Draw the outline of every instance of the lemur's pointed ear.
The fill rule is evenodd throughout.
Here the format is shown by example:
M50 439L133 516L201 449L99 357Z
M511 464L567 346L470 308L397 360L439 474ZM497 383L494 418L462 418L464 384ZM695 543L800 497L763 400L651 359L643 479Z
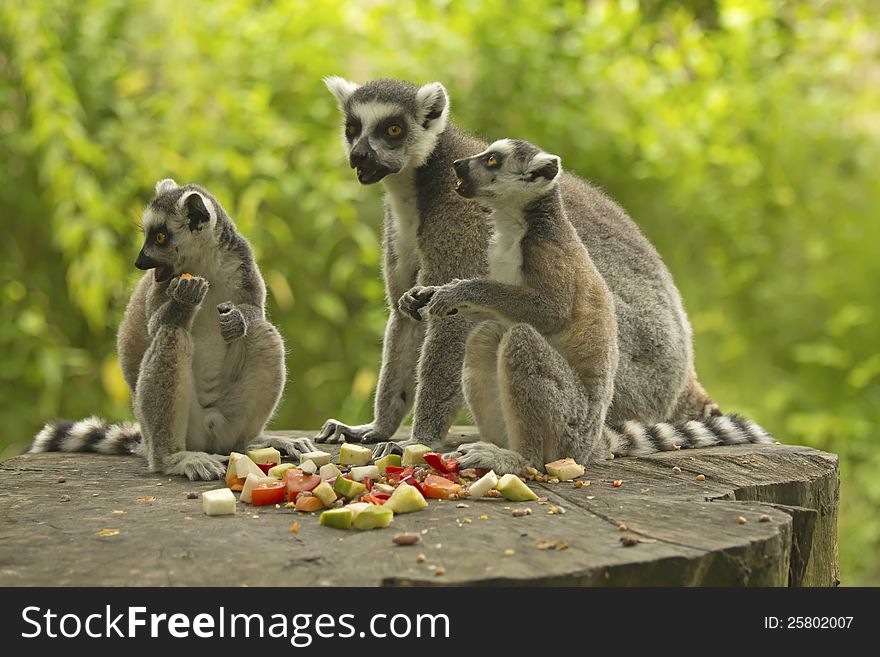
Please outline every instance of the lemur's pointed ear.
M361 86L338 76L323 77L323 81L328 90L332 93L337 100L340 109L343 109L349 97Z
M421 87L416 94L416 103L418 116L424 128L428 128L433 123L439 121L439 125L445 126L446 118L448 116L449 104L448 94L442 84L438 82L432 82Z
M171 178L167 178L161 180L156 183L155 188L155 193L158 195L162 194L178 187L177 183Z
M202 195L194 191L182 198L182 207L186 216L189 221L189 227L192 232L199 230L211 221L211 214Z
M543 152L537 154L531 161L528 168L527 173L530 174L530 179L534 180L540 177L544 178L548 181L552 181L560 175L561 171L561 160L558 156Z

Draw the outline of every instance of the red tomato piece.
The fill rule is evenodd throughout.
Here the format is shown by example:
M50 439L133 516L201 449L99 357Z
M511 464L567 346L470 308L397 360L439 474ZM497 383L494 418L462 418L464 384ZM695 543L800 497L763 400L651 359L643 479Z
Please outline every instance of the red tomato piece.
M373 486L373 481L371 477L364 477L362 481L362 482L366 487L366 491L371 491Z
M405 477L400 479L400 484L408 484L414 487L425 497L425 490L420 482L411 474Z
M268 470L277 465L279 465L275 462L266 462L268 463L256 464L268 477Z
M303 491L310 491L317 487L321 482L320 476L314 474L310 475L292 468L285 472L284 482L287 489L287 497L289 501L295 502L299 493Z
M458 464L456 459L451 459L447 461L443 459L441 454L433 452L430 452L423 455L423 458L427 464L440 473L445 474L458 472Z
M432 474L427 476L423 483L424 496L428 498L441 499L447 499L451 497L453 493L457 493L461 490L461 486L444 477Z
M391 495L387 493L377 492L372 492L371 496L383 502L387 500L391 497Z
M252 491L252 506L262 506L283 503L286 489L284 482L280 481L259 483Z
M377 505L381 505L385 503L385 499L381 499L374 495L370 494L365 494L367 495L362 496L361 501L364 502Z

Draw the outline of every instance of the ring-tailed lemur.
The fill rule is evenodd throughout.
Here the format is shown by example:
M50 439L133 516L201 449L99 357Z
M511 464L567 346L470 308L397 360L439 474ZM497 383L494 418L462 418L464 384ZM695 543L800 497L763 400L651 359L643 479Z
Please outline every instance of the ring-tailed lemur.
M401 308L413 317L445 317L453 315L484 321L468 337L463 375L465 395L483 441L461 445L448 455L464 467L492 468L499 473L521 473L526 466L540 468L547 462L568 456L583 464L609 455L635 455L676 448L772 441L772 437L759 426L736 416L717 416L675 424L661 423L649 426L630 420L617 429L606 426L606 415L612 402L618 361L618 330L613 296L566 215L558 183L561 175L561 160L524 141L499 140L482 153L455 162L456 190L462 197L478 199L491 207L495 232L489 251L489 277L454 281L439 287L416 287L401 299Z
M345 118L345 144L361 184L385 181L384 272L390 316L384 339L382 364L372 423L351 427L335 420L327 421L317 439L335 441L345 437L366 442L389 440L414 400L413 439L439 447L462 403L461 376L465 342L473 323L459 318L432 318L428 323L407 322L406 314L398 309L397 299L415 285L442 285L452 280L479 277L487 272L487 250L491 232L487 208L455 194L453 162L484 150L487 144L456 129L448 119L449 103L445 89L438 82L419 87L405 82L382 80L360 85L333 77L324 81L337 100ZM564 208L614 297L620 355L609 421L637 420L645 423L701 418L719 411L698 381L694 370L691 330L677 289L659 255L622 208L595 187L565 172L559 182ZM385 442L376 448L376 455L401 448Z
M265 316L265 286L250 247L215 197L198 185L179 185L167 178L156 184L156 194L143 213L144 243L134 265L142 270L154 270L141 278L130 299L117 335L117 350L124 377L132 392L134 412L139 424L112 424L94 417L79 422L59 421L49 422L36 437L30 451L93 451L107 453L139 453L146 457L150 471L184 475L192 479L216 479L224 474L229 452L270 445L294 455L315 449L309 440L265 436L262 432L280 400L286 376L284 346L281 336Z

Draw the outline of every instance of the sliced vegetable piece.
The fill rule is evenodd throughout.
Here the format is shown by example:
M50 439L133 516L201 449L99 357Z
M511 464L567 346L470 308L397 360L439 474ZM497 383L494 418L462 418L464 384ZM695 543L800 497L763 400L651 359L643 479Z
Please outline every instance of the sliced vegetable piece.
M372 504L370 504L354 518L353 523L355 528L359 530L368 530L388 527L393 520L393 513L391 509L386 508Z
M320 476L314 475L310 475L297 470L294 469L286 471L284 480L287 490L287 500L294 503L299 493L303 491L310 491L317 487L321 482Z
M421 464L425 463L423 455L432 451L430 447L422 444L417 444L405 446L401 461L403 466L408 466Z
M449 474L458 472L458 464L456 459L451 459L447 461L443 459L442 455L436 452L429 452L423 455L424 461L431 467L441 473Z
M496 488L502 495L502 496L511 501L526 501L539 499L538 497L519 477L513 474L506 474L499 479Z
M352 512L347 506L341 508L328 510L323 512L319 519L319 524L326 526L339 529L350 529L352 522Z
M422 483L417 480L414 475L410 474L400 480L400 484L406 484L413 487L417 489L420 494L425 495L425 491Z
M283 479L287 471L296 468L295 464L291 463L282 463L272 468L268 471L268 475L279 479Z
M236 499L229 487L202 492L203 511L209 516L234 514L236 510Z
M312 512L320 510L325 506L320 498L314 495L299 494L297 498L295 508L297 511L308 512Z
M366 478L377 479L380 477L380 470L374 465L364 465L366 466L353 467L350 472L351 476L354 481L362 481Z
M321 479L327 481L325 480L334 479L342 474L336 465L330 463L321 466L319 472Z
M483 476L469 487L468 491L468 495L473 498L480 498L486 495L488 491L496 487L498 483L498 476L491 470Z
M251 473L247 477L241 493L240 500L246 503L251 503L252 499L251 495L253 490L258 484L276 481L278 480L273 477L258 477Z
M331 454L323 451L316 451L314 452L309 452L301 454L300 459L301 464L310 460L315 463L316 466L322 466L331 463Z
M270 461L265 463L257 463L257 467L261 469L267 476L270 469L277 466L279 462L274 462Z
M266 447L248 451L247 455L255 464L259 465L269 463L277 464L281 462L281 454L276 448L270 447Z
M312 494L320 499L325 506L329 506L336 501L337 496L331 485L325 481L322 481L319 485L312 490Z
M235 452L232 452L229 457L227 472L225 477L227 485L231 488L237 484L243 487L247 474L252 473L259 477L265 475L262 471L250 458L243 454Z
M269 482L259 483L252 489L251 494L252 502L253 506L264 506L281 503L285 500L286 487L284 482L274 479Z
M302 471L308 474L314 474L318 470L318 466L311 460L308 460L301 463L299 467Z
M401 455L395 454L389 454L376 460L374 465L379 469L380 473L386 473L386 468L389 466L401 466Z
M339 464L344 465L362 466L368 464L372 458L372 451L368 448L361 445L349 443L344 443L340 449Z
M448 499L461 490L461 485L453 482L446 478L432 474L427 476L422 484L425 497L435 499Z
M342 476L336 478L332 489L339 495L351 499L365 492L366 488L364 484L359 482L355 482Z
M357 502L349 504L345 507L350 509L352 513L352 519L355 520L360 513L365 509L371 505L365 502Z
M548 476L556 477L562 481L568 481L584 475L585 471L585 467L575 462L574 458L564 458L545 464L545 469Z
M428 503L419 491L413 486L403 483L400 485L382 507L391 510L396 514L408 513L418 511L427 507Z

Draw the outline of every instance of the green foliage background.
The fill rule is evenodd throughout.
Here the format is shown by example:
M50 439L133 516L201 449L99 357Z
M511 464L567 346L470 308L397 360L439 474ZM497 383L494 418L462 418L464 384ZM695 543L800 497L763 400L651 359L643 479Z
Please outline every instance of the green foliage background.
M696 0L689 2L382 0L359 2L144 0L8 0L0 5L0 384L0 453L17 454L50 416L130 418L127 395L114 354L114 331L138 272L131 266L141 239L133 225L160 177L200 182L216 193L253 244L269 284L271 314L288 341L290 379L275 427L317 427L329 415L353 421L369 420L385 315L379 265L380 187L360 188L342 156L338 111L320 79L334 73L359 81L381 76L444 82L451 95L456 123L486 137L521 136L563 156L565 166L603 186L628 209L663 254L681 288L695 328L700 378L724 408L747 412L787 442L806 444L842 455L841 554L845 584L880 584L880 451L876 443L880 404L880 350L877 340L880 219L880 15L876 2L862 1Z

